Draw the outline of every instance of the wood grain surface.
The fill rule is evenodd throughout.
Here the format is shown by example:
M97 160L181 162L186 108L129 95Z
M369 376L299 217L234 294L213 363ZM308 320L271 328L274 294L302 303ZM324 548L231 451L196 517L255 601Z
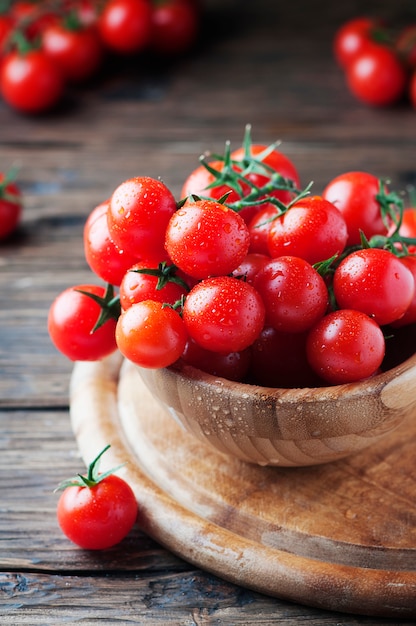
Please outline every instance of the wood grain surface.
M330 52L334 30L343 20L362 12L382 14L403 23L412 18L412 6L406 1L349 0L341 3L318 0L284 3L267 0L207 0L205 25L196 51L182 59L161 64L149 58L114 62L93 84L71 91L57 112L35 118L16 114L0 100L0 170L17 164L25 205L22 225L14 236L0 245L0 616L1 624L95 624L196 625L266 625L280 623L290 626L414 624L414 618L386 618L349 614L339 604L333 609L313 608L288 599L274 598L223 579L183 559L138 528L118 546L97 555L77 549L60 533L55 516L57 496L53 491L60 481L85 469L69 420L69 387L73 364L57 353L48 338L46 319L51 300L65 287L92 279L83 255L82 232L87 214L129 176L143 174L162 178L177 195L187 174L196 167L199 155L207 150L222 151L226 139L238 148L247 122L252 124L255 142L282 141L281 149L296 162L304 184L312 180L318 194L333 176L351 169L365 169L392 180L397 190L416 183L415 155L416 139L415 113L405 101L390 109L371 110L355 101L346 89L344 79ZM403 529L414 528L414 457L411 437L400 450L408 466L396 472L399 447L383 452L374 467L383 474L385 496L373 487L373 468L351 470L348 476L359 493L365 483L373 518L380 520L381 498L404 493L394 519L406 558L410 540ZM356 529L360 514L354 506L333 512L331 491L325 478L316 488L340 536L344 523ZM394 526L384 519L388 537L394 538ZM287 502L288 519L295 503ZM305 490L300 479L296 489Z

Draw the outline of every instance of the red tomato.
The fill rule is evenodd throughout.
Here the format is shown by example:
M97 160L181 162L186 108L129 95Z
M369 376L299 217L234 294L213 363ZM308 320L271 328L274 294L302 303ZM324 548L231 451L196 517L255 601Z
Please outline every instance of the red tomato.
M51 25L43 31L42 38L42 48L46 53L55 63L61 72L64 79L76 83L84 81L92 77L98 70L103 59L103 46L97 30L94 26L71 28L66 27L64 23L57 23Z
M188 289L182 284L174 282L177 277L175 272L171 273L169 278L165 271L166 280L163 280L163 271L154 266L150 268L148 264L144 262L140 262L133 265L125 274L120 286L120 301L122 309L125 310L135 303L145 300L152 300L173 305L186 295ZM146 273L149 269L159 275Z
M116 332L117 345L121 353L128 359L143 368L162 368L173 364L183 353L188 337L184 322L178 312L170 307L164 307L161 302L146 300L134 304L122 312L117 323Z
M412 273L415 284L415 288L413 298L410 303L403 316L391 324L395 327L401 327L410 324L416 323L416 256L406 256L399 259L410 271Z
M10 11L10 15L18 27L22 29L29 41L34 42L41 34L45 28L57 21L57 15L55 12L44 7L40 7L40 2L33 1L33 2L21 0L21 1L13 2Z
M377 19L362 16L350 20L344 23L336 32L333 44L335 57L340 66L346 68L354 58L364 50L373 39L373 33L381 28Z
M164 248L165 232L169 220L176 210L175 198L168 188L160 181L149 177L134 177L123 182L116 188L111 197L107 217L110 236L117 245L126 252L140 259L162 261L167 257Z
M173 215L168 224L166 231L165 247L174 264L187 274L198 279L231 273L240 264L247 254L249 246L249 234L247 226L239 214L222 204L209 200L201 200L194 202L188 202Z
M207 373L234 381L238 381L242 382L245 378L249 370L251 353L249 348L237 352L223 353L215 352L203 348L190 338L182 355L182 360L186 363Z
M307 341L307 357L312 367L321 378L332 384L341 384L354 382L371 377L377 372L383 360L385 352L385 342L383 334L377 323L365 314L355 310L342 309L330 313L320 320L316 326L310 331Z
M237 278L243 278L247 283L253 284L255 277L262 268L270 261L270 257L267 255L252 253L247 255L236 269L232 273L233 276Z
M48 318L48 329L50 337L56 348L71 360L91 361L100 359L115 351L117 347L115 337L116 320L111 318L99 328L93 332L94 327L100 315L101 309L100 305L90 297L79 292L83 291L104 298L105 290L102 286L88 285L80 285L67 289L57 296L50 308Z
M298 256L313 264L330 258L334 255L338 255L344 250L348 236L346 223L342 214L330 201L318 196L310 196L302 199L295 203L280 217L271 222L268 237L268 245L270 256L275 257L286 255Z
M85 224L83 236L84 244L84 252L87 263L93 272L104 281L116 286L120 285L127 270L138 261L137 256L127 253L116 245L111 238L109 232L108 227L107 216L109 201L106 201L96 207L89 216Z
M62 76L53 62L42 50L31 50L24 54L17 52L12 52L6 55L2 62L0 72L0 90L5 101L14 108L23 113L36 114L52 109L61 99L64 88Z
M20 189L16 184L8 180L6 175L0 173L0 240L5 239L15 231L20 221L22 212L22 202Z
M259 293L264 303L266 311L266 324L280 331L293 333L306 331L314 325L326 312L328 305L328 291L323 279L315 269L305 260L295 256L283 256L270 260L257 275L254 281L254 287Z
M103 453L109 446L108 445L89 467L88 475L84 477L78 476L71 480L63 482L60 488L64 490L58 502L57 511L58 522L65 535L73 542L83 549L92 550L100 550L112 547L120 542L130 532L137 518L138 507L134 492L126 481L110 472L98 474L98 461Z
M397 102L404 94L407 84L407 76L404 66L394 51L385 46L373 44L352 60L347 69L347 83L352 94L363 103L373 106L387 106Z
M249 223L250 242L249 251L251 253L257 253L269 256L270 255L268 242L269 234L273 221L273 220L277 218L278 214L276 207L271 204L267 204L264 208L260 209L253 217Z
M152 49L162 54L178 54L189 50L195 42L197 37L199 22L199 14L193 2L189 0L164 0L153 4L151 26L151 39L150 44Z
M151 35L151 30L152 8L149 0L107 0L101 13L98 20L98 27L103 42L109 49L121 54L131 54L136 53L142 50L148 45Z
M189 293L184 303L183 316L190 337L205 349L225 353L238 352L250 346L259 334L263 326L264 320L264 305L258 293L250 284L238 279L227 276L220 276L203 280L195 285Z
M383 222L379 203L376 197L380 189L379 179L371 174L357 171L344 173L338 176L328 183L322 194L325 199L334 204L342 214L347 225L348 233L347 246L360 244L360 231L362 231L367 239L377 234L387 235L387 229Z
M340 308L353 309L366 313L380 325L389 324L399 319L404 315L412 300L415 288L414 279L410 270L403 264L399 258L387 250L374 248L366 248L351 253L342 261L335 271L333 281L334 296Z

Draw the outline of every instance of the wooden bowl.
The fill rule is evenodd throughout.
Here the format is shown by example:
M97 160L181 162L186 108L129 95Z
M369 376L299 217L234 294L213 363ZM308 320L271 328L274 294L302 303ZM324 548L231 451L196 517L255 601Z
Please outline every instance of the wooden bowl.
M384 437L411 415L416 418L416 353L387 371L362 382L328 387L292 389L270 388L233 382L207 374L195 368L180 362L166 369L153 370L138 368L141 377L153 395L178 422L201 441L209 444L221 452L261 466L302 466L322 464L356 453Z

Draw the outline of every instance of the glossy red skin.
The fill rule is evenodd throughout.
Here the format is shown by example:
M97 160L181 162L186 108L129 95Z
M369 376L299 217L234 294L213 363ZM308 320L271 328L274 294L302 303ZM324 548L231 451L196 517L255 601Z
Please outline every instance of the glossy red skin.
M42 38L42 48L55 63L61 72L64 79L74 83L79 83L91 78L98 71L104 56L104 51L102 43L97 30L94 26L87 26L76 29L68 29L61 23L57 23L50 26L43 31Z
M369 248L353 252L346 257L337 268L334 274L333 281L334 296L340 308L353 309L363 312L372 318L381 326L392 323L403 316L411 302L414 295L415 285L411 271L402 263L400 259L387 250L374 248Z
M249 370L251 356L251 352L249 348L236 352L225 353L225 354L206 349L197 344L191 339L189 339L181 358L186 363L207 373L234 381L243 382Z
M93 487L85 487L71 486L64 490L58 502L57 513L58 522L63 532L69 539L80 547L87 550L100 550L109 548L117 544L125 538L132 528L136 520L138 509L136 498L130 486L118 476L111 474Z
M249 223L250 242L249 251L251 253L256 253L270 256L268 242L269 234L272 224L272 220L277 217L278 213L274 205L268 204L254 215Z
M306 346L307 333L283 333L267 325L251 348L250 382L263 386L287 388L300 387L313 387L318 386L323 383L312 369L307 359Z
M335 34L333 45L334 53L336 60L341 67L346 68L356 56L364 50L372 40L372 32L380 27L379 21L365 16L361 16L347 21L341 25Z
M124 251L117 246L111 238L108 229L107 215L109 199L95 208L89 216L85 224L83 233L84 249L85 258L92 271L102 280L115 286L120 285L127 270L138 261L137 257Z
M149 44L151 36L151 30L152 8L149 0L108 0L99 16L98 23L99 30L103 43L111 50L120 54L134 54L140 52Z
M366 172L354 171L341 174L328 183L322 195L325 199L333 203L342 214L347 225L348 233L347 246L360 244L360 229L368 239L377 234L387 235L387 230L381 217L380 206L376 198L379 191L379 180L373 175Z
M243 278L247 283L253 284L256 276L261 269L270 261L270 257L267 255L252 253L247 255L241 263L232 273L232 275L238 278Z
M145 300L154 300L163 303L167 303L172 305L181 300L181 297L186 295L187 290L179 284L172 282L166 283L161 289L157 289L157 277L137 272L133 270L140 269L149 269L149 265L143 261L135 264L126 272L120 285L119 295L122 309L125 310L137 302Z
M168 224L166 231L165 248L174 264L187 274L198 279L229 274L240 264L247 254L250 241L249 231L242 217L237 213L223 204L210 200L202 200L195 202L189 201L174 214Z
M260 333L264 323L264 305L257 291L249 283L227 276L206 279L196 284L187 296L183 310L183 317L190 337L205 349L225 353L241 351L249 347Z
M406 311L402 317L391 325L394 327L401 327L410 324L416 323L416 256L409 256L411 255L400 258L401 261L410 271L412 273L415 284L415 288L413 297Z
M55 65L42 50L32 50L23 55L16 52L11 52L4 57L0 70L0 90L4 99L10 106L23 113L36 114L48 111L57 105L63 93L64 85L62 77Z
M6 194L11 194L9 195L17 197L13 200L6 197L0 197L0 240L6 239L8 237L15 231L20 221L22 213L22 207L21 192L17 185L13 183L9 183L5 189ZM4 179L4 175L0 174L0 182Z
M150 44L153 50L165 55L170 54L180 54L189 50L195 42L197 37L199 24L199 13L193 2L189 0L166 0L163 2L159 2L153 5L151 24L151 39Z
M281 256L270 261L257 275L254 281L254 287L260 294L266 309L265 323L280 331L293 333L298 332L303 332L311 328L326 312L328 305L328 292L324 280L308 262L298 257L288 256Z
M164 247L165 233L168 222L176 210L176 202L172 193L161 181L148 177L134 177L123 182L115 189L111 197L107 217L110 236L119 248L140 259L162 261L167 257Z
M365 314L354 310L342 309L330 313L319 321L309 334L306 347L308 360L312 367L318 375L332 385L354 382L371 377L378 371L385 355L385 343L383 334L378 324Z
M347 69L346 80L351 93L360 101L371 106L380 107L392 105L400 100L404 95L407 84L407 74L403 64L393 50L384 46L373 44L352 60Z
M270 257L276 257L286 255L298 256L313 264L330 258L335 255L339 255L345 248L348 236L346 223L343 216L332 203L319 196L308 196L298 201L283 215L271 223L268 238L268 246Z
M146 300L134 304L122 312L118 320L116 330L116 339L119 350L129 360L144 368L162 368L173 364L182 354L188 338L184 322L178 312L169 307L163 307L163 303L150 300Z
M92 285L81 285L67 289L57 296L50 308L48 318L48 329L49 335L56 348L72 361L96 361L115 351L117 347L115 337L116 320L111 319L93 333L91 332L98 319L100 312L100 306L86 295L79 293L77 289L93 293L103 298L105 291L104 287Z

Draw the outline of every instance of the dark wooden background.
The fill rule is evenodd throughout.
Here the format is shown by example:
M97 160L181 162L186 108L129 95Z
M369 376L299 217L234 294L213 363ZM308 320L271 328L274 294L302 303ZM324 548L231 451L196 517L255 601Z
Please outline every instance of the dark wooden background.
M235 624L371 625L411 623L327 612L278 600L233 586L178 559L136 529L119 547L94 555L77 549L60 533L55 516L57 495L52 492L60 481L83 469L68 417L68 388L72 365L55 350L48 338L46 323L48 308L54 297L65 287L91 279L82 251L82 229L87 214L121 182L132 175L160 176L178 196L184 178L198 163L198 156L207 149L221 152L227 139L238 148L247 122L252 124L254 141L269 143L280 138L283 151L296 162L304 184L312 180L317 194L333 176L350 169L363 169L390 179L397 190L416 183L416 113L406 101L389 109L370 109L358 103L349 93L331 52L333 32L344 20L363 13L380 14L401 25L412 18L411 1L317 1L207 1L200 43L193 54L175 62L156 62L148 54L128 61L114 60L93 85L71 92L57 112L36 118L20 116L0 101L0 171L17 164L25 203L23 224L14 237L0 245L0 612L1 624L118 623L198 625Z

